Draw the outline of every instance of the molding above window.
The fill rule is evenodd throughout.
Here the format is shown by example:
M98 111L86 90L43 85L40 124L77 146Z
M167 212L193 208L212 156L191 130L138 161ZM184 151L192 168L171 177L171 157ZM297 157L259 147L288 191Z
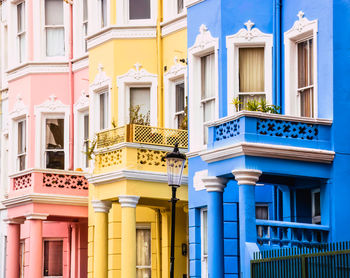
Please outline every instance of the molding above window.
M105 72L103 67L100 63L98 66L98 73L95 77L94 81L90 86L90 91L97 92L106 89L107 87L111 87L111 78L107 76L106 72Z
M211 33L208 29L204 24L202 24L199 29L199 33L196 38L194 45L189 48L187 51L193 55L200 56L205 54L205 52L210 52L210 48L212 50L218 49L218 47L219 39L217 38L212 37Z
M264 47L264 87L265 85L264 93L266 97L266 101L268 104L272 104L272 58L273 36L272 34L267 34L262 32L257 28L253 28L254 24L250 19L244 24L247 28L242 28L235 34L226 36L227 60L227 76L231 78L227 78L227 107L228 115L235 114L234 105L231 104L232 99L239 96L239 47Z
M318 31L318 19L310 21L305 16L304 18L304 14L301 10L297 15L298 16L298 20L294 22L294 23L291 29L290 29L284 33L284 40L286 44L286 41L292 38L297 39L298 35L303 35L303 33L312 31L311 35L312 34Z
M9 114L9 118L13 120L15 120L19 118L21 118L25 115L27 115L29 111L28 106L25 105L20 95L17 95L17 97L16 102L15 102L12 110Z
M141 64L137 63L134 65L135 69L133 68L123 75L117 76L118 98L118 126L122 126L127 123L126 110L130 108L126 106L128 96L129 98L128 88L135 86L141 85L145 85L145 87L150 87L150 122L151 126L156 126L157 124L157 75L149 72L145 69L141 68Z
M88 109L89 107L90 100L89 99L89 95L87 91L83 90L81 93L81 94L77 101L74 105L74 110L77 111Z

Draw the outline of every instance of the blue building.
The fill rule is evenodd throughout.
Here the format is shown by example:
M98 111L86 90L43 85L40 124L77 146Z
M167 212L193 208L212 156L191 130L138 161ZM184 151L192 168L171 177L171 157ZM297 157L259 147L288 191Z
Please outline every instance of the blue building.
M350 169L350 131L347 113L350 109L349 69L350 61L350 2L343 0L240 0L188 0L188 61L189 97L189 213L190 277L249 277L249 262L254 252L260 250L350 240L350 183L347 179ZM281 114L270 113L261 100L265 100L267 104L281 107Z

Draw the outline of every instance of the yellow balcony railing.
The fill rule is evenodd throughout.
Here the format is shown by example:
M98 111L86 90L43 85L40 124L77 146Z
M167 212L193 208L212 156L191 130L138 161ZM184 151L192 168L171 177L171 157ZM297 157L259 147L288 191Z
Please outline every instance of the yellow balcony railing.
M172 147L177 142L180 148L188 148L188 134L186 130L172 129L163 128L140 125L130 124L125 126L115 128L105 131L101 132L97 134L97 148L102 148L110 146L123 142L130 142L164 146L168 146Z

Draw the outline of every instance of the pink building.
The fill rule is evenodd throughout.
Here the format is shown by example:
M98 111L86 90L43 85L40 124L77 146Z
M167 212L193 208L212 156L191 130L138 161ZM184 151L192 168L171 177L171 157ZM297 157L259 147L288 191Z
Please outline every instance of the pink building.
M89 135L89 100L87 95L88 81L88 59L84 37L87 33L87 0L75 1L73 6L61 0L7 0L1 1L0 46L0 63L3 121L1 140L2 159L1 170L1 187L6 197L2 201L2 210L7 210L6 277L10 278L25 277L31 278L44 277L87 277L87 227L88 205L88 183L84 176L88 168L88 162L85 152Z

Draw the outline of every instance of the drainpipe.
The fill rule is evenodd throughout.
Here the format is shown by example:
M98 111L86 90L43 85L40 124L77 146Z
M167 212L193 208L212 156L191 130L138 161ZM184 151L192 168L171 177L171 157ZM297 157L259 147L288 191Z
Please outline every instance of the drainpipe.
M281 47L282 48L281 44L282 44L281 40L282 36L281 29L281 14L282 0L274 0L274 13L273 11L274 19L273 33L274 37L274 57L273 61L274 69L274 89L275 95L274 102L275 100L275 105L281 106L282 103L281 99L282 93L282 88L281 84L282 78L282 69L281 65L282 59Z
M70 104L70 122L69 143L69 170L74 170L74 111L73 107L74 103L74 77L72 68L73 50L73 2L67 0L66 2L68 3L70 7L69 16L70 17L69 24L69 82Z
M158 75L157 79L158 83L157 92L158 110L157 116L158 120L158 126L163 128L164 124L164 109L163 104L164 100L163 91L163 55L161 31L161 27L160 25L163 19L162 14L163 7L162 6L162 0L158 0L158 4L157 23L156 31L157 35L156 34L157 54L157 71Z

